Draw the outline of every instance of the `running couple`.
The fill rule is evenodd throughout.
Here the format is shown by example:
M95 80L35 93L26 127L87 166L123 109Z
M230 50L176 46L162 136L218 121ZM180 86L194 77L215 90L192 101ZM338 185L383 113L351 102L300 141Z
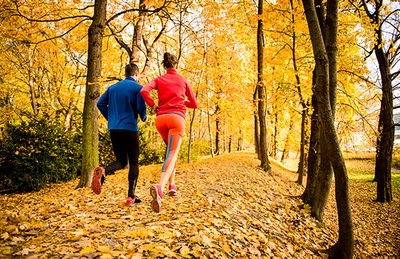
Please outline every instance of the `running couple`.
M167 146L165 160L163 165L159 183L149 188L152 199L151 206L156 213L161 210L163 191L169 180L169 195L174 196L178 193L175 183L176 164L179 151L185 131L185 124L186 108L197 108L198 105L192 89L186 79L177 73L178 63L177 57L166 51L162 64L166 71L164 75L157 77L142 88L136 81L138 74L138 66L130 64L126 66L126 79L111 86L107 90L100 98L97 105L100 111L107 120L116 160L105 168L99 167L95 168L92 181L92 189L96 194L100 193L106 175L111 174L127 165L127 156L129 160L128 187L128 197L125 204L130 205L140 202L139 198L134 195L139 174L138 163L139 149L137 120L140 114L141 121L146 121L146 108L144 102L151 107L156 116L156 128ZM156 90L158 94L157 105L150 95L151 90Z

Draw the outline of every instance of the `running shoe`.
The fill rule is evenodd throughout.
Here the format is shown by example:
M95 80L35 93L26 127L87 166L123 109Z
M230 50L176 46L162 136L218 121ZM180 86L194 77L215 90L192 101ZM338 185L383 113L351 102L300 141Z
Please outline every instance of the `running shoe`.
M155 185L150 188L150 195L151 195L153 199L151 202L151 206L154 211L158 213L161 209L161 202L163 194L160 185Z
M177 189L175 184L170 184L169 187L169 196L177 196Z
M92 191L96 194L100 194L102 189L102 183L104 182L105 178L105 169L102 167L99 166L95 168L93 172L93 176L91 186Z
M127 206L131 206L135 205L142 202L141 201L136 195L132 198L133 197L128 197L125 203Z

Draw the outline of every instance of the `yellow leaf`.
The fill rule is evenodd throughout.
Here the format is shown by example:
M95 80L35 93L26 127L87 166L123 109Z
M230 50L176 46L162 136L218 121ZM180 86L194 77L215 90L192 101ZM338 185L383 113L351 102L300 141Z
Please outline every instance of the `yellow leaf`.
M107 246L99 246L95 249L97 249L97 251L105 253L109 253L110 252L110 248Z
M1 239L5 240L9 238L10 237L8 233L6 232L1 235Z
M133 237L140 237L141 239L145 239L145 238L154 236L154 234L152 230L153 229L145 228L140 228L135 230L131 233L132 238Z
M111 259L114 257L110 254L106 253L107 254L102 254L100 257L100 259Z
M190 254L190 250L188 246L182 246L180 250L180 255L184 257L185 258L191 258Z
M226 253L230 253L231 252L231 248L229 244L222 244L221 246L222 250Z
M91 247L84 247L80 252L81 255L89 253L93 253L97 251L93 248Z
M163 240L168 239L170 239L176 236L175 235L173 232L169 231L164 231L166 232L160 233L159 238Z
M223 212L222 210L221 215L227 219L228 219L232 218L224 211Z

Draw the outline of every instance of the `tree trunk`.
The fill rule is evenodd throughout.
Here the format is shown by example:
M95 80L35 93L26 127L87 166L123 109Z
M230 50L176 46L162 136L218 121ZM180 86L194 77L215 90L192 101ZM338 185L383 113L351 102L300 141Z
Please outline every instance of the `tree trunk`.
M290 140L290 136L292 135L293 124L293 117L291 117L290 120L289 124L288 131L287 135L285 139L284 145L281 156L280 161L283 163L286 158L288 157L289 144Z
M298 172L298 178L296 182L300 185L303 185L304 172L305 168L305 158L306 138L306 130L308 111L307 107L303 107L305 106L303 105L302 115L301 124L301 132L300 151L300 156L297 174Z
M378 152L375 169L377 185L377 202L392 202L391 176L392 154L393 150L394 136L393 104L393 93L390 76L389 65L382 48L375 47L375 52L379 65L382 83L382 98L379 119L382 123L382 128L379 129L379 145L377 151Z
M213 143L213 139L211 127L211 117L209 109L209 101L207 96L207 121L209 137L210 147L210 153L211 157L214 157L215 155Z
M311 215L317 219L322 222L323 220L323 216L324 212L328 199L332 183L332 179L333 173L331 165L330 158L328 143L324 134L321 134L320 139L321 143L320 150L321 151L320 156L321 157L317 175L316 178L316 184L311 198L309 204L311 207Z
M311 204L311 200L313 196L314 192L316 188L316 184L319 166L320 166L320 153L321 155L320 148L320 122L318 114L318 106L317 106L315 94L313 94L312 99L312 107L315 107L311 116L311 127L309 151L308 157L307 178L306 187L301 197L305 204ZM315 69L313 75L313 82L315 82Z
M290 6L292 13L291 19L292 39L292 48L293 69L295 72L295 81L297 88L297 90L302 108L301 130L300 151L300 155L297 173L298 173L298 178L296 182L301 185L303 184L304 170L305 165L306 133L306 127L308 119L308 112L307 101L303 97L300 85L301 85L300 76L299 78L298 72L296 52L296 38L295 23L296 25L295 17L293 12L294 8L293 0L290 0Z
M258 114L257 109L258 111L258 87L256 87L254 92L253 95L253 102L255 111L254 114L254 137L255 151L258 156L258 159L261 160L259 144L260 143L259 125Z
M329 72L336 71L335 69L329 68L330 63L328 57L325 46L315 7L312 0L303 0L303 3L312 42L314 55L316 62L316 85L315 87L318 106L321 118L321 126L325 139L327 145L330 158L335 177L335 194L338 213L339 231L339 238L337 242L334 246L327 250L330 258L341 258L345 259L353 257L354 249L353 225L351 216L350 201L348 187L348 179L344 159L341 152L339 143L334 124L334 114L332 110L330 97L329 80L333 76L329 76ZM333 24L328 33L337 33L337 24L338 0L328 1L327 15Z
M31 104L32 109L34 117L38 116L38 108L36 96L35 92L34 81L34 77L32 74L32 62L30 58L28 71L29 92L30 90Z
M377 147L375 170L375 179L377 183L377 201L382 202L388 202L392 201L391 176L392 157L394 138L394 131L395 129L393 117L393 94L392 81L390 69L391 65L388 57L390 52L385 53L384 43L382 33L382 23L381 12L383 1L375 1L375 5L368 5L365 1L361 1L366 13L374 25L376 42L374 46L374 52L378 61L382 88L382 97L379 117ZM374 6L376 10L369 10Z
M134 27L134 32L132 44L132 53L130 59L130 63L137 64L139 63L140 59L140 52L143 51L142 40L145 21L147 15L145 3L145 0L140 0L139 7L139 12L138 19Z
M277 159L277 147L278 125L278 112L274 113L273 118L275 120L271 121L272 125L274 125L274 130L272 135L271 133L270 156L276 159Z
M325 46L328 63L328 80L329 102L334 122L335 117L336 103L337 79L337 13L335 5L335 1L329 1L327 4L327 14L324 23L325 27L322 27L321 32L325 34ZM328 141L324 133L321 137L321 160L317 180L316 190L314 192L311 204L312 210L312 215L322 222L323 220L323 215L328 199L331 188L333 175L331 163L331 157L329 152ZM319 20L321 25L323 21Z
M266 111L266 91L263 79L263 50L264 46L263 41L263 23L261 17L258 21L257 35L258 67L257 85L258 91L258 113L260 135L260 143L259 147L261 162L261 167L265 172L269 172L271 168L270 163L268 158L267 141ZM263 13L263 0L258 0L258 14L260 17Z
M322 35L325 40L324 42L327 55L328 65L328 83L329 98L333 119L334 120L335 116L337 81L337 18L333 14L331 5L335 1L330 1L326 7L330 9L325 15L325 7L321 1L317 1L315 4L318 19ZM323 214L326 206L330 191L332 182L332 175L333 175L330 158L331 160L328 150L326 136L324 135L320 135L321 143L321 159L320 164L316 178L315 186L315 190L313 190L313 194L310 198L309 203L312 208L311 214L320 221L323 221Z
M77 188L86 187L90 187L92 175L92 170L97 166L99 161L98 144L98 111L96 105L96 103L100 95L99 77L101 77L102 59L102 42L105 24L107 0L96 0L95 3L93 21L88 32L88 67L83 117L83 149L82 172Z
M330 157L328 153L328 148L326 142L325 136L319 132L319 135L313 135L319 137L318 144L320 144L318 147L319 154L318 159L318 167L312 169L315 169L312 181L312 190L307 190L310 195L306 201L312 208L311 215L322 222L323 220L323 216L329 195L332 181L332 176L333 174L330 162ZM322 37L325 38L326 31L325 26L326 10L326 6L321 0L317 0L314 4ZM319 111L316 92L314 91L313 107L315 112ZM316 85L317 79L316 68L313 72L313 85ZM316 114L320 124L321 123L321 119L316 112ZM329 92L331 92L331 88L335 85L329 85ZM335 106L330 103L331 109Z
M221 124L219 118L219 114L220 108L218 104L216 104L214 115L216 116L215 123L215 155L219 155L222 153L221 150L221 136Z

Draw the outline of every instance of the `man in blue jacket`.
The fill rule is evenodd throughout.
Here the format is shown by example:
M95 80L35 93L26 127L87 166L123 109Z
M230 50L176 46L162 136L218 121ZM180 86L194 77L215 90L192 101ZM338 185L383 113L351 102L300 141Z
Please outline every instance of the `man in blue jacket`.
M146 111L146 105L140 93L142 86L136 82L139 74L138 66L134 64L128 64L125 68L125 80L120 81L115 84L110 86L97 102L97 106L102 115L107 119L112 145L116 160L104 168L99 166L94 169L91 187L94 193L100 194L102 186L106 175L112 174L117 170L123 169L129 163L129 168L128 179L129 183L128 190L128 197L126 201L126 205L133 205L142 201L135 195L135 191L139 173L139 164L138 166L139 151L138 116L143 122L147 120Z

